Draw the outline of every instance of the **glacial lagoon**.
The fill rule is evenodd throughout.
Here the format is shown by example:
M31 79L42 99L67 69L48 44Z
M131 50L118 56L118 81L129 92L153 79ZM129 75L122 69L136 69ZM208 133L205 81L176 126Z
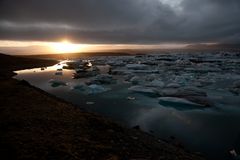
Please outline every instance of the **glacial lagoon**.
M70 60L62 60L58 64L44 68L35 68L26 70L16 71L16 79L28 81L32 85L58 97L77 105L89 111L96 112L108 117L122 124L130 127L139 126L143 130L155 136L179 145L183 145L188 150L201 153L209 159L231 159L230 151L233 150L240 154L240 53L222 52L213 53L209 52L199 53L186 53L154 54L123 56L99 56Z

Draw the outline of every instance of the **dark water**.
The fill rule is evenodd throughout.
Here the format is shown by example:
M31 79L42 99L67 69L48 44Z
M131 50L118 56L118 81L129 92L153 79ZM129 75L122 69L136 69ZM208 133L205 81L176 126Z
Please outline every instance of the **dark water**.
M18 71L18 75L14 78L27 80L31 84L59 97L92 111L100 113L130 127L138 125L144 130L148 132L150 131L155 135L163 139L169 139L170 136L174 136L179 141L188 149L195 152L201 152L209 159L231 159L229 151L233 149L240 153L240 97L232 94L232 93L220 90L218 91L209 89L208 95L215 104L215 107L203 108L187 108L175 106L164 106L160 105L156 97L151 97L136 93L130 92L127 88L132 84L123 83L121 78L117 77L118 81L117 84L108 85L112 90L93 95L87 95L71 87L77 84L82 83L88 79L71 79L73 70L63 70L61 75L55 75L56 71L56 66L42 71L38 68L37 69ZM50 79L60 80L67 82L66 86L62 85L53 88L49 82ZM137 98L134 100L127 100L129 96Z

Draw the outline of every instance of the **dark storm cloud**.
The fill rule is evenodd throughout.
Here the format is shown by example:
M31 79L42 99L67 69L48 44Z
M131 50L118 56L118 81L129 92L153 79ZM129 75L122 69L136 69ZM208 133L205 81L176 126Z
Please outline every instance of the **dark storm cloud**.
M25 40L42 40L46 41L53 40L58 40L63 37L67 37L76 41L88 43L148 43L171 42L240 42L240 35L239 31L240 27L240 1L238 0L146 0L57 0L0 0L0 39Z

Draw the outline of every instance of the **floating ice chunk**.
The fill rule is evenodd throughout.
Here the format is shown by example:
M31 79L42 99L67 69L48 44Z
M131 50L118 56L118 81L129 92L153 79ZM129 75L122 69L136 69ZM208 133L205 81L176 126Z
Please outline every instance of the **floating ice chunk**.
M132 73L127 70L123 69L113 69L115 70L111 70L111 74L114 75L126 75L130 73Z
M95 102L86 102L87 105L91 105L95 104Z
M159 104L160 104L164 106L174 107L178 109L194 108L197 107L203 107L202 105L195 103L192 102L182 98L170 97L160 97L159 100ZM177 108L180 107L182 108Z
M172 97L173 97L177 95L177 92L178 90L174 88L163 88L165 89L158 90L159 95L169 97L167 96Z
M102 74L98 75L92 79L89 83L90 84L112 84L116 83L116 80L114 79L113 78L111 75L107 74Z
M229 90L233 93L239 95L240 93L240 80L234 82L233 83Z
M152 81L158 78L156 74L149 74L151 75L147 75L145 79L147 81Z
M71 88L79 91L82 91L83 92L88 90L88 86L87 86L84 84L78 84L74 86Z
M206 77L202 77L202 78L198 80L198 83L200 83L199 87L200 86L201 87L208 86L214 83L216 81L214 80ZM198 87L197 84L196 86Z
M124 80L127 81L129 81L136 75L132 74L128 74L124 76Z
M131 91L144 94L152 97L158 96L158 92L153 88L141 86L133 86L127 89L130 91Z
M111 60L106 63L112 66L123 66L126 64L121 60Z
M96 94L104 92L110 90L109 88L104 88L103 86L95 84L93 84L87 87L89 88L88 93L89 94Z
M177 98L178 97L193 96L201 96L206 97L207 95L208 94L204 91L198 88L194 87L185 87L183 88L179 88L176 93Z
M97 75L94 80L98 82L100 82L100 84L112 84L116 82L115 78L114 80L113 77L111 75L107 74L99 74L101 75Z
M137 85L140 84L140 83L142 80L139 76L135 76L131 78L130 81L133 85Z
M133 97L130 97L130 96L126 98L129 100L135 100L137 98Z
M176 83L170 83L165 87L170 88L180 88L182 86L180 84Z
M129 69L138 70L143 70L147 69L148 66L144 64L128 64L125 66Z
M104 88L104 87L100 85L94 84L88 86L84 84L78 84L74 86L73 85L72 89L79 91L84 94L96 94L104 92L110 90L109 88Z
M130 70L131 72L136 73L144 73L148 74L153 73L159 73L159 70Z
M240 159L240 155L238 155L235 149L230 150L229 152L231 155L235 160L239 160Z
M185 87L183 88L166 88L158 91L161 96L176 97L180 97L195 96L206 97L207 95L207 93L202 90L199 89L194 87Z
M188 96L184 97L184 98L192 102L196 103L205 107L213 107L214 105L214 103L206 97L198 96Z
M67 86L67 83L63 81L52 79L48 81L50 82L48 83L50 83L52 87L66 86Z
M164 87L165 83L160 80L156 80L158 79L154 80L153 81L146 84L147 87L160 87L160 88Z
M191 84L194 86L199 87L204 87L204 86L201 82L197 81L195 81Z
M181 60L179 59L175 61L176 64L181 65L190 65L192 63L188 60Z

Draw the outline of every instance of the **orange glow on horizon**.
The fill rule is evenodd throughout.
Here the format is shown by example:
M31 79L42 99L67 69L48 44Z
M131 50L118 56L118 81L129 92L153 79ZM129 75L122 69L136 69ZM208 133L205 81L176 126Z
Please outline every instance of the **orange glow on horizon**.
M27 55L34 54L44 54L69 53L90 52L96 52L109 51L120 50L124 49L129 50L159 49L177 49L186 47L188 44L167 43L157 44L86 44L72 43L68 40L63 40L59 42L34 41L16 41L4 40L0 40L0 52L4 53L13 54L23 54Z
M74 44L67 40L63 40L62 42L54 42L49 44L49 47L52 48L53 52L58 53L75 53L80 52L83 47L83 45L81 44Z

